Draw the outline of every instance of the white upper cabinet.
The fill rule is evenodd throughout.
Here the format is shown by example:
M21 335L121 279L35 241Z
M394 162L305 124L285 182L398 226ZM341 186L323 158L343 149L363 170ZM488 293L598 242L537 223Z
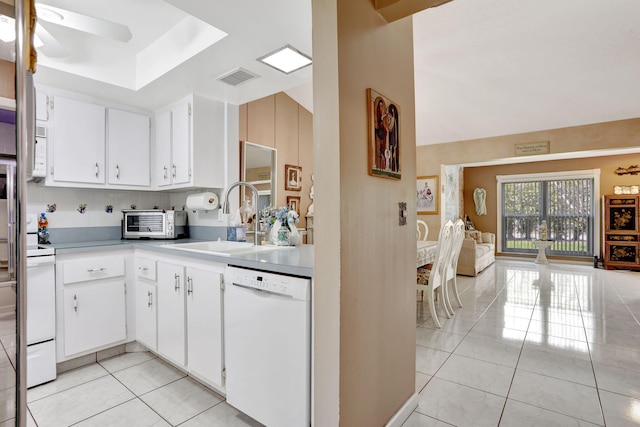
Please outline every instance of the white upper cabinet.
M150 186L150 170L149 166L150 152L150 118L140 114L109 108L107 119L107 140L109 169L108 174L108 183L114 185Z
M155 183L160 188L186 188L190 187L225 188L225 103L194 95L190 96L159 111L156 116L156 146Z
M191 102L183 103L175 107L172 111L172 146L171 150L172 160L172 171L171 169L172 182L174 185L183 184L188 184L190 180L192 171L190 162L191 136L192 123L191 116Z
M35 99L36 101L35 106L36 116L36 120L43 121L47 121L49 117L48 106L48 98L47 94L41 91L36 91L36 95Z
M49 186L94 188L147 189L151 188L150 151L150 116L138 112L126 111L105 103L81 101L82 95L69 93L50 88L46 93L42 90L37 91L37 116L39 120L47 120L41 124L47 127L47 172L45 184Z
M188 185L191 178L191 143L191 130L192 126L191 113L191 100L174 105L170 110L159 113L156 118L156 178L158 187L182 185Z
M157 111L153 120L142 110L106 101L96 101L84 95L47 87L38 89L38 118L47 129L47 172L45 185L61 187L166 190L197 188L226 188L226 140L237 141L237 106L195 95L190 95Z
M105 106L59 97L54 98L53 129L54 147L53 152L52 179L57 182L105 184Z
M155 171L156 182L158 187L170 186L173 183L171 178L172 174L171 151L172 147L171 143L172 133L172 111L166 111L156 115L156 145L155 150L156 154Z

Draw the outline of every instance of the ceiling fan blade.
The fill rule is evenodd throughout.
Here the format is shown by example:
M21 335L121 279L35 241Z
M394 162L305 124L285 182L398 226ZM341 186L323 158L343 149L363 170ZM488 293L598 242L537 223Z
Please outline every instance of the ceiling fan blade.
M38 37L39 37L43 44L37 50L43 54L48 57L55 58L61 58L66 57L70 55L70 51L62 45L41 25L37 23L36 28L36 33Z
M132 38L132 34L128 27L125 25L82 14L40 3L36 4L37 18L53 24L64 26L88 33L117 40L123 42L127 42Z

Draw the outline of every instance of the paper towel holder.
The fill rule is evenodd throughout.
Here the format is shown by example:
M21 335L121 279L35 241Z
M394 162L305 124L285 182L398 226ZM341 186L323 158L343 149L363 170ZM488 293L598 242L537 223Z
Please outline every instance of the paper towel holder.
M218 197L215 193L207 192L202 193L197 193L191 194L187 196L186 204L186 208L191 211L195 212L199 210L207 212L208 211L215 210L219 208L219 201Z

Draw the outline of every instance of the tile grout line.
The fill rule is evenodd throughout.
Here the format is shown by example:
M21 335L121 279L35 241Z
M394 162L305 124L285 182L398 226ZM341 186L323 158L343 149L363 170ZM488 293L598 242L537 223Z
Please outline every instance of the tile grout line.
M540 293L538 289L536 296L536 304L534 304L529 320L526 332L520 348L520 351L517 358L510 384L505 397L505 401L498 420L498 426L501 424L507 404L509 400L509 396L512 388L515 377L518 371L518 367L524 348L529 330L533 317L537 303Z
M580 300L578 297L578 302L580 310L581 317L583 328L585 335L587 347L589 353L589 357L592 371L594 379L595 387L601 414L603 421L603 426L606 427L607 424L602 403L602 400L600 392L600 388L598 385L598 379L595 370L591 348L591 343L589 341L587 334L585 320L584 322L583 308L580 304ZM577 287L574 282L574 284L577 294Z
M447 362L459 346L468 335L473 328L483 317L489 309L495 302L500 294L504 291L509 281L506 282L492 300L482 312L478 318L474 322L472 327L464 334L462 339L456 345L449 354L444 361L423 387L420 392L422 392ZM453 382L443 378L437 378L440 380L448 382L460 386L465 387L502 398L504 396L497 395L497 394L466 385ZM416 408L414 411L437 420L444 423L449 424L445 421L427 414L420 413ZM454 334L456 333L445 331L441 331L442 327L434 330ZM419 345L422 347L431 348L431 347ZM502 411L501 413L499 423L502 416ZM507 398L505 397L505 407ZM464 293L468 287L462 292ZM459 336L463 334L455 334ZM428 374L420 372L423 374L428 375ZM524 339L522 344L524 346ZM419 344L415 343L417 347ZM514 370L514 377L515 375L515 368ZM443 351L438 349L434 350ZM423 324L426 323L427 319ZM464 307L459 308L463 309Z

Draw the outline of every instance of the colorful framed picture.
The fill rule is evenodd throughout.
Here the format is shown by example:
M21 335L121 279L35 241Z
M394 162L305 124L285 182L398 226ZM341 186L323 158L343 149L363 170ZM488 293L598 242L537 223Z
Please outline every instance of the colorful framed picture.
M291 210L295 210L299 215L300 213L300 202L301 198L298 196L287 196L287 204Z
M302 187L301 180L302 182L302 167L298 166L291 165L285 164L285 190L297 191L301 191Z
M437 214L439 202L438 197L438 176L419 176L417 179L417 201L416 205L418 214Z
M367 92L368 106L368 128L369 132L368 153L368 175L397 180L401 179L400 154L400 137L399 133L400 117L400 109L397 103L369 88Z

